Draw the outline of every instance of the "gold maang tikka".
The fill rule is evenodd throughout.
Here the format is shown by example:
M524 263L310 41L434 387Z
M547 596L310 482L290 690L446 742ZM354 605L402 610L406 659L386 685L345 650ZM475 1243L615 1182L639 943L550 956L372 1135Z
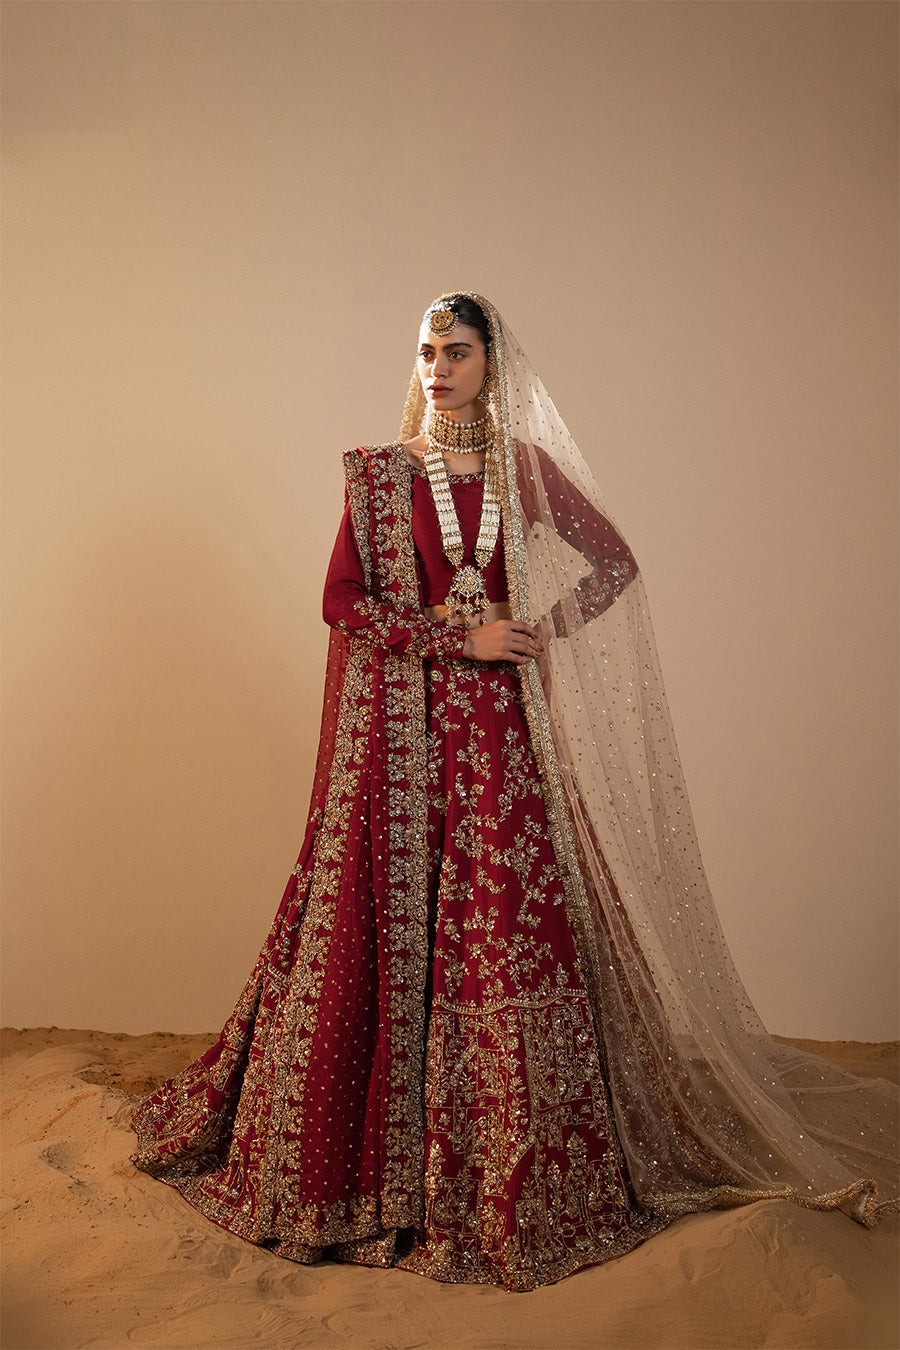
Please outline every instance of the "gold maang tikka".
M434 335L442 335L451 330L458 321L458 317L454 311L448 308L441 308L429 312L426 316L430 330Z

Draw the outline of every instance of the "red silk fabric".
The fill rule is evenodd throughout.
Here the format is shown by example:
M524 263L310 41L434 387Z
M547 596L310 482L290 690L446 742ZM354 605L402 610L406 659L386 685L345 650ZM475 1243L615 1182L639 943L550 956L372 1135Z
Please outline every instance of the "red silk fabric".
M316 775L302 850L256 965L216 1044L135 1108L136 1166L176 1188L203 1214L237 1235L297 1261L336 1260L398 1266L445 1281L491 1283L522 1291L625 1252L671 1220L635 1205L617 1138L597 1038L567 914L514 664L469 662L460 655L466 632L429 620L386 581L374 584L359 546L349 494L326 580L323 609L332 629ZM420 595L427 594L438 526L417 474L411 514ZM474 544L482 492L480 480L452 484L467 545ZM372 519L396 527L375 460L367 497ZM404 823L411 803L424 806L422 848ZM408 725L421 706L421 734Z
M564 522L564 538L592 567L576 588L581 605L593 615L607 607L638 568L631 550L611 524L584 498L562 474L551 458L539 450L550 507ZM410 469L412 502L411 526L421 607L445 603L455 569L444 552L438 517L426 473ZM366 593L366 584L348 502L339 529L326 579L323 613L326 622L333 625L348 617L347 603ZM480 524L483 495L483 474L449 476L464 548L463 563L473 562ZM494 551L484 570L488 599L493 603L508 599L502 522ZM521 471L519 487L524 519L529 525L535 517L534 485ZM407 651L407 635L397 633L389 645L393 651ZM611 575L616 574L615 588L608 585ZM351 626L359 633L359 624L351 620ZM434 649L422 653L435 656Z

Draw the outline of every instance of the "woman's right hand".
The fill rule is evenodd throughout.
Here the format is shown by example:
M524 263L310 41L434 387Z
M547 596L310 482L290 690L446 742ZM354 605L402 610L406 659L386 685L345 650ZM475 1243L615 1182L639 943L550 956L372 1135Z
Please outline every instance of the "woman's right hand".
M481 661L509 661L520 665L544 652L543 645L535 629L524 621L507 619L501 619L470 628L462 653L464 657Z

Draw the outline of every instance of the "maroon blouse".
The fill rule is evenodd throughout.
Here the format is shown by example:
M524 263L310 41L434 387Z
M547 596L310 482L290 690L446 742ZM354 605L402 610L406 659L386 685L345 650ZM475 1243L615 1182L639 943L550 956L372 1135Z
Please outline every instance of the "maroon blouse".
M431 604L444 604L455 569L444 553L439 522L426 472L409 466L412 483L412 531L421 607L388 605L369 595L353 529L348 496L325 581L322 616L327 624L398 652L410 651L431 659L461 654L467 629L426 618L421 609ZM610 605L638 569L630 549L608 520L596 511L539 446L547 500L563 522L564 535L592 565L592 572L574 588L582 608L594 615ZM464 547L464 562L472 562L480 525L484 472L468 475L448 474ZM490 603L508 600L502 523L493 554L483 571ZM520 478L519 489L524 519L530 525L535 515L533 482ZM553 615L558 633L562 630L562 619Z
M429 619L420 611L431 603L443 603L455 569L444 554L438 519L427 475L410 467L412 483L412 530L421 609L390 604L373 598L366 589L364 572L353 528L348 495L326 578L323 599L323 618L328 625L399 653L414 652L429 660L460 656L467 637L467 628ZM459 481L461 475L450 476L451 489L460 519L465 561L473 560L480 519L483 474L471 475L472 481ZM507 598L501 528L494 554L485 572L489 598ZM499 585L501 593L495 597L491 588Z

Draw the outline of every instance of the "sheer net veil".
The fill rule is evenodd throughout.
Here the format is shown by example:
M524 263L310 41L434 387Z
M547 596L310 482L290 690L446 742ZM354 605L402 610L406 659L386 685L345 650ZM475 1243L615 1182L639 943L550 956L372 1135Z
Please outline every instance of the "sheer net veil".
M899 1203L896 1152L899 1089L887 1080L858 1077L817 1056L773 1041L747 995L726 944L704 870L667 702L642 576L635 562L605 556L602 528L607 521L622 535L585 460L509 326L490 302L473 291L453 291L437 298L469 297L483 308L490 330L488 405L497 430L509 599L515 616L541 626L545 655L519 668L526 714L545 789L551 831L593 1011L617 1128L637 1198L644 1207L678 1213L781 1197L812 1208L841 1208L868 1227ZM426 401L414 366L400 428L401 440L425 431Z

